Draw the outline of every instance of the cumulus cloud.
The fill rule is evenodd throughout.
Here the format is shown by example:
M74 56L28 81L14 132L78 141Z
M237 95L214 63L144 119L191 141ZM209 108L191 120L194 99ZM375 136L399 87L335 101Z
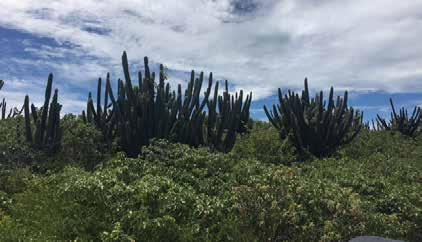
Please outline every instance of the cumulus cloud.
M419 41L422 34L422 0L395 1L391 0L346 0L342 1L326 0L161 0L123 0L119 1L105 0L1 0L0 5L0 26L16 28L36 35L51 37L60 42L73 44L72 50L44 47L36 49L26 48L28 52L37 53L43 64L73 75L76 83L109 70L117 72L122 51L127 50L131 61L140 64L145 54L158 63L165 63L169 69L184 73L190 69L212 71L220 78L230 80L235 87L254 91L256 99L273 95L277 87L290 88L301 87L305 76L309 78L312 88L325 89L334 84L337 89L362 90L377 90L395 92L422 91L422 46ZM65 58L57 64L49 62L49 58ZM67 56L74 57L66 61Z

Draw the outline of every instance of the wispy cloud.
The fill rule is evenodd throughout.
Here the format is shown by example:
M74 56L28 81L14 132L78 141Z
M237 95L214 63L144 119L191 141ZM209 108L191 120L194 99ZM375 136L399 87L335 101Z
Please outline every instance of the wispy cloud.
M179 75L191 69L212 71L222 79L229 79L235 87L254 91L254 99L271 96L278 87L289 88L300 88L305 76L309 77L311 86L317 89L325 89L333 84L338 89L361 90L376 90L393 92L422 91L422 46L419 41L422 34L422 0L395 1L391 0L346 0L342 1L314 0L151 0L136 1L132 0L113 1L109 0L1 0L0 5L0 26L19 29L31 34L55 39L60 44L54 47L43 45L34 47L29 44L23 50L36 57L36 61L16 58L13 62L20 65L42 65L65 76L76 85L82 86L108 71L120 75L120 57L123 50L127 50L131 61L139 68L145 54L157 63L163 62L180 79L188 79Z

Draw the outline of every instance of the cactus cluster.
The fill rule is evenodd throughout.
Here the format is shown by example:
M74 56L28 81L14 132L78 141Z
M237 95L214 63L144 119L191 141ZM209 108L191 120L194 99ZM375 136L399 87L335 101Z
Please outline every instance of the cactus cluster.
M18 116L21 115L22 111L23 111L23 107L20 109L19 109L15 107L10 109L8 113L7 110L7 103L4 97L2 100L2 102L0 102L0 119L13 118ZM4 85L4 81L2 80L0 80L0 91Z
M51 103L50 102L52 90L53 75L51 73L48 78L47 85L45 92L45 97L44 104L41 109L38 110L34 105L29 106L29 95L25 96L24 106L25 128L25 132L26 140L33 148L44 151L50 154L56 153L61 148L62 130L60 126L60 116L61 106L58 102L58 89L55 90ZM31 117L34 125L32 127L31 123ZM33 127L34 127L34 131L32 131Z
M106 79L106 84L104 94L104 102L103 107L101 103L102 99L101 97L102 89L102 79L100 78L98 79L96 105L96 109L95 107L91 92L90 92L88 96L87 106L86 113L84 110L82 113L82 117L85 122L91 123L95 125L102 133L105 141L109 147L110 147L113 140L116 134L115 128L116 124L116 116L114 111L111 107L112 103L108 104L108 98L110 94L112 94L109 72Z
M117 96L115 97L112 91L109 93L117 121L117 130L120 146L125 152L129 156L133 157L138 155L142 147L148 144L151 138L167 138L177 115L177 105L176 94L170 91L169 84L164 85L164 79L163 66L160 67L160 73L158 86L155 82L155 73L151 73L148 64L148 59L144 57L145 71L144 77L140 71L138 74L138 86L133 86L129 71L129 67L126 53L123 53L122 60L122 64L125 78L125 82L119 78Z
M397 113L392 99L390 97L390 103L392 111L391 114L391 120L387 121L383 118L377 115L376 120L376 126L373 121L373 128L376 130L389 130L398 131L404 135L411 137L415 137L416 136L422 122L422 111L420 107L415 107L413 111L411 116L409 116L407 110L403 107L400 109L398 115Z
M172 90L165 74L164 66L160 65L158 77L150 69L147 56L144 60L144 72L138 72L137 84L133 83L130 73L127 55L124 51L122 58L124 80L118 79L116 96L113 92L109 72L103 89L103 79L98 79L96 102L89 92L86 109L82 113L82 120L93 125L102 132L104 140L109 147L116 141L122 151L132 158L138 156L142 147L148 145L151 139L159 138L190 145L194 147L207 146L212 150L223 152L231 152L238 135L248 132L251 123L249 111L252 99L252 93L245 95L242 90L233 94L229 92L227 79L224 84L223 93L219 94L219 82L214 82L212 72L208 78L208 83L203 94L202 89L205 77L203 72L198 74L192 71L186 88L183 92L181 84ZM340 146L349 142L357 136L361 129L371 130L369 122L364 124L362 120L364 114L348 106L348 92L334 99L334 90L331 86L328 99L324 100L323 91L317 93L314 98L310 97L307 79L304 80L304 89L301 94L290 91L285 95L278 89L279 104L273 105L271 110L264 106L264 111L270 122L278 131L281 139L289 139L300 153L309 152L318 157L329 156ZM61 148L62 131L60 124L61 106L58 102L58 89L55 90L51 102L53 75L49 74L47 84L44 105L39 109L29 103L29 98L27 94L22 109L13 108L7 113L5 98L0 104L0 119L18 116L24 111L26 140L33 147L53 154ZM411 117L403 107L398 114L391 99L389 100L392 110L390 122L377 115L376 122L372 121L372 130L394 130L414 138L420 130L422 123L422 109L415 106ZM0 91L5 82L0 80Z
M205 110L204 110L209 99L213 82L212 72L210 73L208 81L208 86L201 101L200 96L201 90L204 79L204 75L201 71L199 78L195 78L195 72L192 70L190 80L183 96L180 83L178 86L178 93L177 91L174 113L174 119L172 122L170 132L170 139L174 141L187 144L196 147L206 144L206 135L204 135L204 124L207 117Z
M334 89L331 87L328 100L324 100L322 91L318 94L314 98L310 99L307 79L305 79L305 88L300 95L289 90L287 94L283 97L280 89L278 89L279 105L274 105L270 112L265 105L264 110L269 120L275 128L279 131L281 138L287 138L291 139L296 148L301 152L307 151L318 157L326 156L331 154L341 145L350 142L360 131L362 127L362 115L359 111L355 111L347 106L348 94L346 90L342 99L339 95L336 101L334 99Z
M10 107L9 112L7 112L7 104L5 100L5 98L4 97L2 101L0 104L0 119L4 119L13 118L21 115L23 111L23 106L21 109L15 108L17 107L11 108Z
M144 74L138 71L138 85L133 84L130 74L126 51L122 57L122 64L125 80L118 80L117 96L113 93L110 82L110 75L107 76L103 107L101 107L101 78L98 83L97 98L97 106L95 110L92 94L89 94L86 112L83 112L82 116L86 122L94 123L97 128L101 130L106 140L110 143L116 137L121 148L128 156L135 157L140 153L142 147L149 144L151 138L164 138L176 142L188 144L195 147L202 146L208 146L218 151L227 152L231 150L234 144L237 134L246 132L249 119L249 109L252 98L249 94L244 102L242 91L234 96L229 94L227 81L226 90L222 96L218 96L218 82L215 86L214 99L210 100L213 82L212 72L208 80L208 86L202 98L201 93L204 76L203 71L197 77L193 70L186 89L182 94L182 88L179 83L177 90L171 90L170 84L165 82L166 78L163 65L161 65L157 84L155 73L150 70L147 57L144 58ZM110 98L111 105L107 104Z
M226 79L225 84L225 90L222 96L218 96L218 83L216 83L214 94L214 98L208 102L208 109L209 113L207 125L208 142L211 144L214 149L223 152L229 152L233 147L237 133L242 134L248 132L249 118L249 111L252 99L252 91L243 102L243 92L242 90L234 95L231 95L228 90L228 84Z

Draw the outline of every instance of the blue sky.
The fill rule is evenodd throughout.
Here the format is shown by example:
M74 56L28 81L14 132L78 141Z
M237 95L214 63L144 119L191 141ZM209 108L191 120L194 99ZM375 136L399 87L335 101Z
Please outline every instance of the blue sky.
M164 62L172 83L185 83L191 69L208 72L212 71L218 79L229 79L232 91L242 90L254 92L253 116L258 119L265 119L261 106L276 103L276 88L299 90L302 86L304 77L308 77L312 91L328 90L331 85L340 93L345 90L350 91L350 104L364 111L367 121L378 113L386 117L389 111L388 99L392 97L397 105L409 108L422 104L422 46L420 42L422 35L422 0L353 0L336 1L332 0L150 0L137 1L131 0L114 1L108 0L1 0L0 8L0 76L6 83L0 97L6 97L10 106L22 105L25 94L30 94L31 101L39 104L43 99L43 90L48 73L53 72L55 77L54 85L60 89L60 100L66 112L80 113L85 106L88 91L95 91L96 80L110 72L114 80L122 76L120 61L122 51L127 50L133 73L142 67L143 56L149 56L153 66Z

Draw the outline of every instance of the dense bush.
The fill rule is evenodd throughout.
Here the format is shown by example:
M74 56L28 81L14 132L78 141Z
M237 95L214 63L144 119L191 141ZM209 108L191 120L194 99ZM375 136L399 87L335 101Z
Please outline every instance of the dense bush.
M88 170L92 170L99 164L108 157L108 155L115 150L115 146L106 146L103 141L104 140L101 132L96 129L92 125L84 123L81 119L73 115L66 115L62 120L63 134L62 147L62 151L58 154L56 159L60 161L63 164L68 164L75 163Z
M298 152L288 139L280 140L277 130L268 123L258 122L252 132L240 138L234 147L232 153L241 159L246 158L254 158L267 163L288 165L300 159L298 156Z
M42 159L40 152L32 150L26 143L24 140L23 134L21 132L21 128L24 122L22 117L13 118L5 119L0 120L0 169L4 169L7 167L18 167L27 165L35 161Z
M274 159L279 154L289 154L290 149L283 149L283 144L270 141L272 129L262 125L237 143L233 152L228 154L210 153L206 148L194 149L185 145L173 144L160 140L153 141L152 145L144 149L140 158L132 159L119 152L92 172L78 167L66 167L62 171L41 175L32 174L27 168L0 172L0 241L36 240L172 241L346 241L352 237L360 235L375 235L411 241L420 241L422 228L422 163L422 147L420 139L410 140L394 133L374 132L362 133L355 141L341 149L334 157L327 159L316 159L311 163L298 163L293 152L289 161ZM70 123L74 122L73 117L67 117ZM80 126L81 131L91 127ZM268 155L260 156L261 151ZM71 152L70 156L79 157Z
M361 132L359 136L349 145L342 147L336 155L339 158L344 157L348 157L356 159L363 159L371 156L377 154L385 156L389 158L394 157L402 158L406 157L409 161L422 164L422 152L421 148L422 141L422 137L420 136L413 139L401 134L400 132L394 131L372 131L366 130Z
M73 115L67 115L62 118L62 126L64 135L61 146L60 152L52 156L33 148L27 143L21 129L24 124L23 117L19 117L0 120L0 148L0 169L7 169L17 167L31 166L34 170L43 171L50 169L60 169L67 165L71 164L78 165L91 171L97 165L107 158L111 150L107 150L102 141L102 136L100 132L96 130L93 126L86 124L80 119Z

